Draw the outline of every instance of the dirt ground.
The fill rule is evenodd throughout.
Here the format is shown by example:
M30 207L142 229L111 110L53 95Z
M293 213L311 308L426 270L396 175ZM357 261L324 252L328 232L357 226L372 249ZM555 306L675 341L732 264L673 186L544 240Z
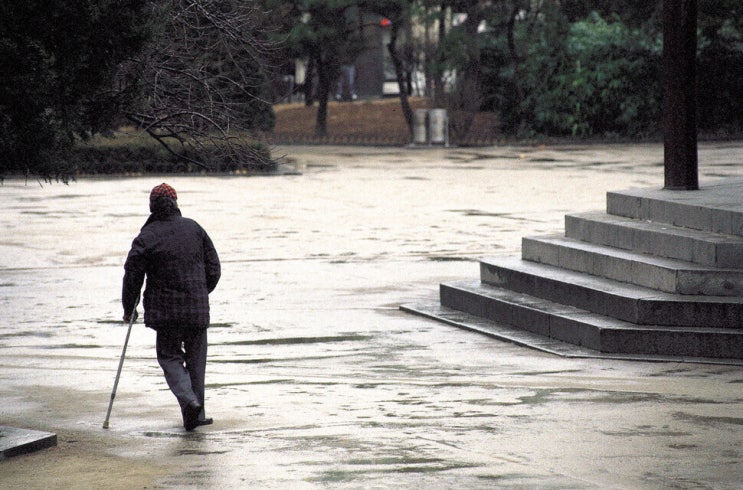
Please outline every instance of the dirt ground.
M399 98L393 97L378 99L360 100L353 102L329 102L327 123L328 137L326 141L344 143L406 144L411 140L407 129ZM299 140L309 142L314 138L318 105L307 106L303 103L275 104L276 123L274 131L274 138L279 141ZM491 144L498 136L496 116L491 113L481 113L475 116L470 132L470 140ZM410 102L412 110L430 108L430 101L425 98L410 98Z
M11 464L4 464L2 471L2 488L48 489L50 480L54 480L54 487L60 489L90 489L99 487L105 474L105 488L117 489L151 488L152 482L168 474L171 469L167 464L159 464L146 457L136 458L123 458L112 453L113 444L87 432L79 431L63 432L59 431L57 446L46 450L14 457Z

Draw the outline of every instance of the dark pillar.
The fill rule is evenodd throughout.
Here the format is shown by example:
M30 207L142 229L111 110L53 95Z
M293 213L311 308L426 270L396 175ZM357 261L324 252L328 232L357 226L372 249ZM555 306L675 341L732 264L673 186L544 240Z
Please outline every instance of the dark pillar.
M665 188L679 190L698 190L698 171L696 109L696 92L697 0L663 0L663 74L664 108L663 112Z

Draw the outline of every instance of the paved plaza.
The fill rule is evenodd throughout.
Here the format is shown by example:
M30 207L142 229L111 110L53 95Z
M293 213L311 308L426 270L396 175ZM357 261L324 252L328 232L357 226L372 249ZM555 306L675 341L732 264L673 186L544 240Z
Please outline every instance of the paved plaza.
M137 176L81 179L68 185L6 179L0 190L0 377L0 425L56 434L56 446L0 460L0 488L267 488L271 489L502 488L691 488L734 489L743 479L743 368L736 366L560 357L455 328L401 311L401 304L436 301L439 283L477 277L480 258L520 254L521 237L562 231L564 214L604 209L608 190L663 187L662 145L636 145L425 149L340 147L281 147L274 150L296 174L266 177ZM155 360L154 333L138 322L133 330L108 429L102 427L126 331L120 304L124 257L146 217L149 190L164 180L177 189L183 215L197 220L210 233L223 263L223 278L210 299L213 307L205 407L214 424L189 433L182 429L179 410ZM700 144L700 183L743 176L743 143Z

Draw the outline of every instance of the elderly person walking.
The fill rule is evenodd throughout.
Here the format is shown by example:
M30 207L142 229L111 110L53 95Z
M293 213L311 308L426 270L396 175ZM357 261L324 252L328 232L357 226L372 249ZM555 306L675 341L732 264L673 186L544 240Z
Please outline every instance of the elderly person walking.
M156 331L156 350L158 362L163 370L166 382L180 404L184 428L190 431L201 425L211 424L213 419L205 417L204 402L204 382L207 353L207 328L209 324L209 294L217 285L221 272L219 258L210 238L204 229L193 220L183 217L178 207L176 190L164 183L152 188L149 204L151 214L135 239L126 260L122 292L122 301L125 323L129 321L145 278L147 282L144 294L144 324Z

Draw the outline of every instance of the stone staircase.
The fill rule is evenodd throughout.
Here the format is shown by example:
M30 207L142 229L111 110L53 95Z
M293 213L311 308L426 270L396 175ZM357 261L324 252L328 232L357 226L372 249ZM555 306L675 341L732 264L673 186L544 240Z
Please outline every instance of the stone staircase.
M529 333L518 341L527 345L544 343L544 339L580 347L580 352L646 358L743 361L743 180L728 180L694 191L636 190L607 193L607 211L566 215L564 236L523 237L521 258L498 258L480 261L480 280L440 284L440 307L403 306L404 310L425 315L479 331L494 330L482 324L505 325Z

